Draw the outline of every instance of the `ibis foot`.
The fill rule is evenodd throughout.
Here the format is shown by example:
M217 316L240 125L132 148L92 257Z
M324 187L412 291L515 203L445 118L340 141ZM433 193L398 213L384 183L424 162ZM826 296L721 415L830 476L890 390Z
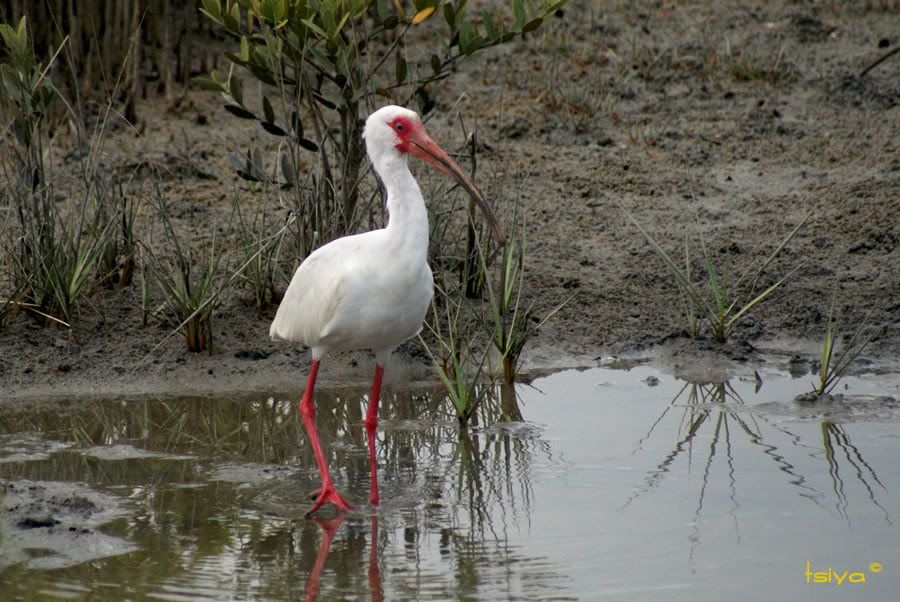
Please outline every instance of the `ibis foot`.
M327 503L331 503L337 507L341 511L351 510L353 507L335 490L333 486L329 485L313 492L310 496L311 499L315 499L315 502L310 510L305 515L310 516Z

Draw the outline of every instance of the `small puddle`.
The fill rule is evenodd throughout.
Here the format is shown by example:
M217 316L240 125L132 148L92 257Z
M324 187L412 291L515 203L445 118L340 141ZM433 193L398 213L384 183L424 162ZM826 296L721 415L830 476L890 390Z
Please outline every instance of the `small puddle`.
M357 506L354 511L305 519L306 495L319 485L314 459L298 419L295 399L114 401L0 410L0 599L228 600L233 599L522 600L716 600L738 598L811 600L852 598L892 599L900 582L897 543L900 539L900 375L849 377L840 387L841 396L822 404L801 404L793 399L810 387L810 375L795 378L774 369L716 384L686 382L651 367L639 366L626 371L601 368L555 373L482 406L477 427L462 435L440 388L385 394L377 448L382 504L375 512L366 505L369 483L363 397L366 389L317 392L319 430L338 488Z

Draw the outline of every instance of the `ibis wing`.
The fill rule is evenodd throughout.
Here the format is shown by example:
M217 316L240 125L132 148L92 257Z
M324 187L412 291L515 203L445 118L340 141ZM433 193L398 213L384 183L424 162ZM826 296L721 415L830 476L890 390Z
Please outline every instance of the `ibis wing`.
M334 315L343 293L344 286L340 264L336 265L329 258L330 253L321 253L329 248L326 246L309 256L297 269L290 283L270 328L270 335L273 340L291 341L309 346L316 345L324 328Z

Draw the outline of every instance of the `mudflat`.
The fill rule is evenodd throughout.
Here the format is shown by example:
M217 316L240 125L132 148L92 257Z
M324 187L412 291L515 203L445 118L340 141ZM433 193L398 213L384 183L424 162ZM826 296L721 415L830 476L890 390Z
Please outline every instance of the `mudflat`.
M622 211L626 210L679 262L688 253L699 281L705 272L701 237L716 265L736 276L761 263L808 213L808 221L760 277L759 291L798 268L776 292L739 321L724 356L745 362L762 346L812 354L824 331L833 294L839 319L850 331L865 320L879 331L865 355L890 359L900 349L900 56L893 56L863 75L863 70L900 41L900 7L886 2L849 2L815 6L790 3L606 3L572 0L533 37L464 63L436 94L438 103L427 128L447 149L462 147L459 117L479 136L477 183L498 203L520 203L527 244L524 303L532 303L537 317L570 298L526 349L526 369L591 365L600 356L652 353L661 346L683 358L723 348L687 337L680 295L668 268ZM142 325L139 284L128 289L101 290L83 305L74 330L46 327L19 313L0 332L0 382L6 399L302 388L307 353L268 341L271 313L256 314L251 294L237 285L222 299L213 354L187 352L181 338L160 323ZM276 157L277 144L258 127L226 114L217 95L195 89L177 104L152 96L140 103L138 126L112 128L104 147L104 169L126 173L143 164L152 164L173 210L173 224L199 248L227 223L235 196L247 203L271 202L235 175L227 156L255 145ZM400 348L390 380L428 378L431 368L415 342ZM326 361L323 379L366 380L372 364L363 353ZM61 151L60 171L65 172L78 157ZM157 178L149 170L139 169L134 178ZM384 217L373 208L374 224Z

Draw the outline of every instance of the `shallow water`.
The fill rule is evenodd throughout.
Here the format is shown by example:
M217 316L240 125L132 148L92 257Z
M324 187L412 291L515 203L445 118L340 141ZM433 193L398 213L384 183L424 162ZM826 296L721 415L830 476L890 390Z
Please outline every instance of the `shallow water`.
M245 599L396 600L550 600L893 599L900 582L900 404L884 397L900 398L900 375L871 375L847 379L842 399L808 406L792 399L809 388L810 376L795 379L775 370L761 371L762 387L752 375L719 384L690 384L643 365L627 371L604 369L561 372L538 380L482 408L479 427L461 436L440 390L386 391L377 447L382 504L375 512L366 505L369 483L363 416L365 388L317 392L319 428L338 487L358 507L350 513L305 519L306 494L317 486L317 472L291 399L114 401L0 412L0 476L6 483L0 562L0 599L193 600Z

